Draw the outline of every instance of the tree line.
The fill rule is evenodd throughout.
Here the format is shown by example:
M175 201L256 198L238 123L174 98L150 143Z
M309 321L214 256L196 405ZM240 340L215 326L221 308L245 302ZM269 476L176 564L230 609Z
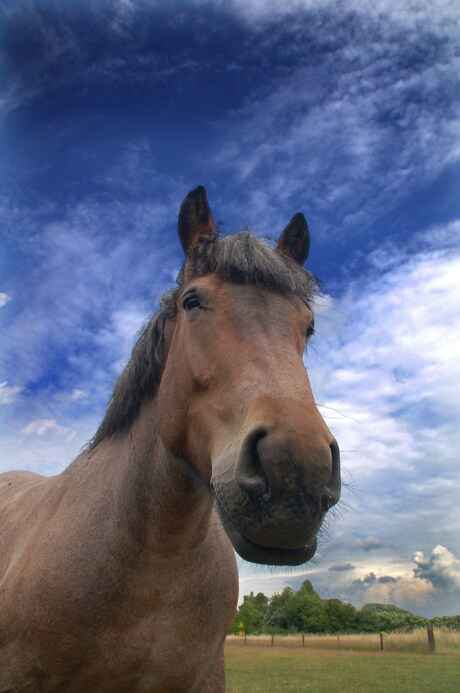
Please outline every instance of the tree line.
M314 590L310 580L305 580L297 592L286 586L282 593L267 598L263 593L251 594L245 597L236 614L230 629L230 634L256 634L327 633L380 632L409 631L426 625L426 619L392 605L378 604L368 604L358 610L352 604L336 599L321 599ZM451 628L460 629L460 616L433 619L433 624L438 627L444 625Z

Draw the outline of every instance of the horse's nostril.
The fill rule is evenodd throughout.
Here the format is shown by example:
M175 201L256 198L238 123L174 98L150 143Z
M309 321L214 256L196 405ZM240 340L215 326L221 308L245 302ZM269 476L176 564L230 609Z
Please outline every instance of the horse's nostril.
M331 475L325 491L321 499L321 505L324 512L326 512L337 503L340 497L341 484L340 465L340 454L337 442L334 440L330 447L332 459Z
M263 428L258 428L248 435L244 441L239 457L235 473L235 479L240 488L247 493L249 497L267 500L270 494L270 485L263 469L257 447L260 440L266 436L266 430Z

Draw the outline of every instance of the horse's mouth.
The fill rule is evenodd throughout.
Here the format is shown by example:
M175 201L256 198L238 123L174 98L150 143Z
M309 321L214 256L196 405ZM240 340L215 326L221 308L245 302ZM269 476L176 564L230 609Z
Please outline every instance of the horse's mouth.
M272 565L294 566L303 564L310 560L315 554L317 547L317 542L316 538L304 547L297 549L285 549L277 547L268 547L255 544L246 537L241 532L234 524L226 510L216 497L215 500L221 521L226 532L236 552L245 560L256 563Z

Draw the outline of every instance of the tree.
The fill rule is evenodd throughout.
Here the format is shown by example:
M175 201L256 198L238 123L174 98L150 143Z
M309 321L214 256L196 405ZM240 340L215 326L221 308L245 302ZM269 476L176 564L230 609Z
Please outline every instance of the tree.
M257 634L262 633L265 625L265 615L268 599L263 593L258 593L256 596L251 592L249 596L244 596L243 601L236 614L230 630L231 633L236 634L242 630L246 633Z
M344 603L337 599L330 599L324 601L325 610L327 615L327 632L332 633L339 633L352 632L357 630L358 619L357 618L357 612L354 606L348 603Z
M281 594L268 598L261 592L254 596L252 592L245 597L233 621L230 632L239 633L242 629L247 633L293 633L297 632L314 633L379 632L423 627L427 620L393 605L377 604L367 604L358 612L352 604L342 602L338 599L322 600L313 588L312 583L306 579L297 591L293 591L291 587L286 587ZM450 617L447 623L446 619L435 619L435 625L442 621L453 628L460 628L460 617Z
M323 601L313 589L310 581L305 581L296 595L296 600L298 612L298 625L301 632L313 633L326 632L328 629L328 617Z

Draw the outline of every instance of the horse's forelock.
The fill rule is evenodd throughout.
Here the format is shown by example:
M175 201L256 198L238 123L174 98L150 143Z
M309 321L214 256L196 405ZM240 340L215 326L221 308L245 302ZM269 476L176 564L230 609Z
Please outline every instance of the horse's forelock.
M231 281L260 284L276 291L295 294L307 305L311 305L318 288L317 282L311 273L305 270L292 259L268 245L267 242L251 235L247 230L218 240L217 237L204 237L190 249L187 258L187 276L197 277L216 272ZM178 278L178 282L182 283L184 279L184 267Z

